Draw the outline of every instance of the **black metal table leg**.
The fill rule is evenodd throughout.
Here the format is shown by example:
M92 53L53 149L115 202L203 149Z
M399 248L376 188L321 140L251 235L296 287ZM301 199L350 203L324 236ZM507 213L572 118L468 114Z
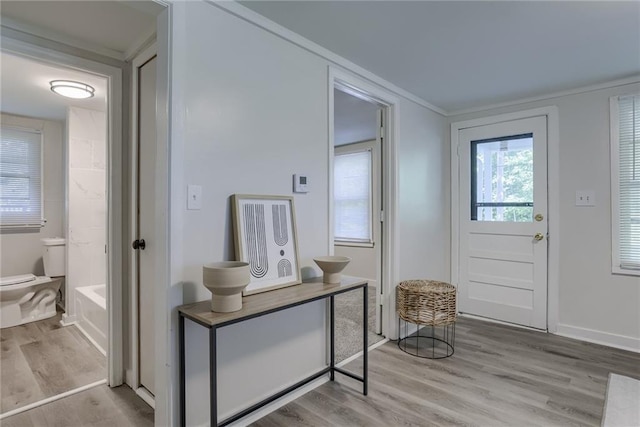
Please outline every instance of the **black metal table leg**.
M335 368L335 315L334 311L335 305L334 298L333 294L330 298L330 369L331 367L330 374L330 380L334 382L335 374L334 370Z
M368 390L368 283L363 288L363 394L367 396Z
M218 426L217 401L217 353L216 336L217 328L211 327L209 331L209 347L210 363L209 367L210 373L210 426L214 427Z
M180 401L180 423L181 427L186 427L186 400L185 355L185 320L181 313L179 315L179 348L180 356L179 365L180 373L179 371Z

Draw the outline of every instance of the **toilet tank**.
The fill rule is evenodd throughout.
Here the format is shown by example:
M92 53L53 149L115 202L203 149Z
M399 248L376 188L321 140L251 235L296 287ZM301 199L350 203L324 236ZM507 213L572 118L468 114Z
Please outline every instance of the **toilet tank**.
M44 272L47 277L54 277L65 276L66 268L65 246L66 240L60 237L54 238L46 238L42 239L43 247L43 254Z

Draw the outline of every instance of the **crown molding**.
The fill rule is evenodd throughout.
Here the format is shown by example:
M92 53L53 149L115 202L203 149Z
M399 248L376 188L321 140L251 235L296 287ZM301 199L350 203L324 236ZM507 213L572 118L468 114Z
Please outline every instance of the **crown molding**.
M50 30L45 29L10 18L6 17L1 17L0 22L2 27L19 32L49 40L82 50L92 52L99 55L120 61L124 61L124 57L123 53L115 50L100 46L72 37L67 36Z
M543 95L498 103L490 104L479 107L476 107L447 112L446 116L451 117L474 113L491 110L519 105L535 102L548 100L566 96L574 95L591 92L599 90L612 88L636 83L640 83L640 75L633 76L602 83L579 87L562 91L553 92Z

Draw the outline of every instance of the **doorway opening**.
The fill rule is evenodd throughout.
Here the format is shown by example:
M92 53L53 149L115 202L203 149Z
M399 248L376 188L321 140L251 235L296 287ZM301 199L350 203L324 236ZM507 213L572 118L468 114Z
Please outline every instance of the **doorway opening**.
M5 48L2 52L2 95L3 193L7 194L5 184L18 189L21 179L21 168L24 144L21 139L7 139L6 128L37 133L41 190L39 195L43 221L37 226L20 226L2 231L2 276L33 274L40 280L52 279L57 284L50 298L56 298L54 309L48 314L42 311L50 289L29 288L18 303L23 310L33 306L34 316L27 316L14 326L2 325L3 346L11 349L2 352L0 379L2 386L1 419L58 398L107 382L109 361L109 327L108 314L111 283L107 268L108 263L107 240L111 230L107 215L109 195L107 154L109 141L110 76L72 67L63 60L54 61L25 55L18 49ZM94 96L88 99L69 99L54 93L49 88L50 80L70 80L90 85L94 90ZM29 190L29 198L38 194ZM38 179L30 174L27 181ZM7 308L4 300L1 311Z
M382 210L382 135L384 107L376 102L356 96L336 87L334 91L334 144L333 167L333 200L334 222L333 245L334 253L352 259L343 273L367 279L369 287L368 346L383 340L381 323L382 229L383 225L380 214ZM362 302L358 295L347 294L335 297L336 327L336 361L340 362L357 353L362 347L359 336Z
M397 207L396 132L397 108L399 101L393 94L358 77L330 66L329 75L329 225L330 234L329 252L352 257L351 268L347 266L346 274L364 276L376 290L370 293L369 314L370 334L368 348L372 349L395 337L396 324L394 315L395 301L390 296L393 283L397 283ZM348 182L359 183L361 198L354 197ZM349 356L341 363L345 363L359 356L360 352ZM354 316L353 310L348 310L347 321ZM344 184L341 190L335 180L339 180ZM356 313L362 314L362 307L356 307ZM337 333L337 347L340 338ZM355 214L350 220L350 212Z

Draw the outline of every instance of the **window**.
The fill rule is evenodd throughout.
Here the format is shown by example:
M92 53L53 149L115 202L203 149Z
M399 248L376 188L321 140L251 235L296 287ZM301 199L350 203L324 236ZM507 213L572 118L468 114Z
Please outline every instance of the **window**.
M372 154L371 150L336 154L334 164L334 201L335 241L365 244L370 244L372 240Z
M533 222L533 133L475 141L471 141L471 221L482 221Z
M0 227L7 228L41 227L43 225L42 216L41 166L42 136L40 132L6 127L2 126L1 130L0 143Z
M611 98L611 160L612 180L613 272L640 275L640 95L627 96L615 97Z

